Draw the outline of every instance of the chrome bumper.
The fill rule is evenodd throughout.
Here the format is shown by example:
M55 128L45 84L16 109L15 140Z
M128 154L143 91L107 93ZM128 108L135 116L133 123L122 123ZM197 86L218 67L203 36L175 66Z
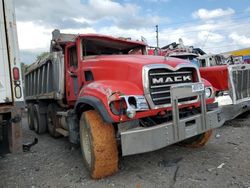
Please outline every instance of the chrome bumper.
M142 127L132 128L134 129L125 130L120 132L121 136L122 155L124 156L141 153L152 151L159 149L178 142L196 135L206 132L207 130L219 127L223 125L225 121L225 119L220 108L217 108L207 112L206 109L204 94L204 90L194 91L193 90L195 83L193 84L182 84L171 87L171 94L173 121L146 128ZM178 99L190 96L198 96L201 102L201 113L196 115L181 119L179 119Z
M172 122L168 123L164 123L159 125L147 128L140 128L132 129L122 132L121 131L121 135L122 155L124 156L141 153L152 151L159 149L178 142L190 137L200 134L210 129L216 128L222 126L225 121L221 113L221 109L219 108L209 112L207 112L206 118L206 129L202 129L202 119L201 115L197 115L183 119L181 119L178 125L177 134L178 135L175 139L175 126Z

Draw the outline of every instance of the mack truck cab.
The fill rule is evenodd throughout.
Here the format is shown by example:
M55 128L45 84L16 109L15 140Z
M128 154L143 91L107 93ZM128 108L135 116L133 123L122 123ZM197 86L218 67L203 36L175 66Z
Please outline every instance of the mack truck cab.
M191 63L180 59L168 57L147 55L146 43L96 34L83 34L77 35L60 33L60 30L53 30L52 35L51 46L49 55L31 65L25 75L26 101L28 105L28 117L30 129L34 129L36 133L41 134L47 131L54 137L63 136L68 137L71 143L80 144L83 156L83 160L90 173L91 177L95 179L102 178L114 174L118 169L119 154L125 156L153 151L167 146L176 143L191 147L200 147L206 144L214 128L220 127L225 121L220 109L214 102L214 86L200 76L199 68Z

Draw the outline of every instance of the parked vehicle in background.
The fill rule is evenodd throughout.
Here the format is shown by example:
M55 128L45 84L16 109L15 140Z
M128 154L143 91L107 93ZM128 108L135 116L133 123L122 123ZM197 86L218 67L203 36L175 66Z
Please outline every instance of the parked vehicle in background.
M21 75L19 58L19 54L17 34L15 18L15 13L14 4L13 0L1 0L0 3L0 62L0 152L6 152L10 151L15 153L22 152L22 141L21 118L21 114L20 107L23 107L23 97Z
M25 75L26 101L28 105L28 117L30 129L34 129L38 134L45 133L47 129L53 137L68 136L70 142L76 144L80 142L84 160L92 178L101 178L115 173L118 169L118 148L120 148L123 156L153 151L175 143L179 143L192 147L200 147L206 144L212 133L212 129L221 126L225 120L221 114L221 110L214 102L214 88L210 83L201 77L198 67L188 62L174 58L166 58L162 56L147 56L146 44L142 42L121 39L103 35L91 34L74 35L70 34L63 34L58 30L54 30L52 36L50 54L46 57L36 62L29 67Z
M175 42L165 46L160 49L161 53L159 55L170 57L174 57L186 60L198 66L200 71L201 77L209 81L213 86L217 102L221 105L226 105L228 106L223 106L225 118L228 120L232 119L241 114L249 110L250 102L250 83L248 78L250 77L250 65L239 56L234 56L243 54L246 60L249 49L237 50L233 53L213 54L206 54L202 49L184 45L182 40L180 38L179 43L175 43ZM227 113L230 111L231 109L231 113Z
M237 58L237 57L243 61L248 64L250 64L250 48L243 48L245 49L240 49L227 52L223 52L222 54L228 56L232 56Z

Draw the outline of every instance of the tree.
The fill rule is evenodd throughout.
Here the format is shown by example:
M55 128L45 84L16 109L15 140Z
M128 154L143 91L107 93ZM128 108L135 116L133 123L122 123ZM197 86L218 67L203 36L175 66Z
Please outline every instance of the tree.
M40 53L38 56L37 54L36 61L38 61L42 59L45 57L50 53L48 52L44 52Z

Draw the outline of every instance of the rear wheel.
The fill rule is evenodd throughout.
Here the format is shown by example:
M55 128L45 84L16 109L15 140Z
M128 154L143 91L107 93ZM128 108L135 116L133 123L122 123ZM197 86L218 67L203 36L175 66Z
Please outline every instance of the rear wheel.
M59 107L58 107L54 104L50 104L47 109L47 122L49 134L53 137L59 137L60 135L60 134L56 132L56 128L58 128L58 123L59 125L58 119L56 113L57 115L57 111L59 111Z
M80 124L80 140L84 163L85 163L89 171L92 178L97 179L105 177L113 174L118 171L118 152L117 145L115 137L115 131L113 125L104 122L101 117L97 111L91 110L92 111L83 112L81 117Z
M30 130L34 130L34 111L33 104L28 104L27 111L28 109L27 115L28 125Z
M32 107L34 107L34 129L37 134L41 134L45 133L47 129L46 122L46 115L45 113L41 114L40 112L39 105L36 104Z
M209 140L212 134L212 130L208 130L210 131L206 131L206 132L201 134L187 139L177 144L179 145L192 148L199 148L204 146Z

